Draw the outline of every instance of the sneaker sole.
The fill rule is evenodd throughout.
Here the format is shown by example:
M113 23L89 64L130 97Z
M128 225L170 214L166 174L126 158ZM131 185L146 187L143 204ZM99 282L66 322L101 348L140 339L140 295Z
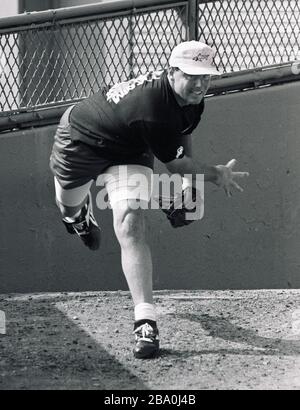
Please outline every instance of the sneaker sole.
M85 246L89 248L89 249L94 251L99 249L101 244L101 230L98 226L97 228L95 227L97 230L97 234L96 232L97 238L95 241L95 237L94 235L92 243L89 244L87 238L87 242L84 238L85 235L78 235L80 239L81 239ZM95 234L95 229L94 232ZM88 236L90 235L89 233Z
M139 351L133 350L134 357L138 359L149 359L157 357L159 353L159 347L157 346L148 346L143 349Z

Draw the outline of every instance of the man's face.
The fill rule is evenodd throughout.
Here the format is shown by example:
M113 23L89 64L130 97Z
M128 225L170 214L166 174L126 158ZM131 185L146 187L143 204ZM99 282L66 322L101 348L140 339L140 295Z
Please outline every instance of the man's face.
M199 104L204 97L210 85L210 75L190 75L186 74L179 69L173 69L169 75L170 83L175 93L177 99L180 105Z

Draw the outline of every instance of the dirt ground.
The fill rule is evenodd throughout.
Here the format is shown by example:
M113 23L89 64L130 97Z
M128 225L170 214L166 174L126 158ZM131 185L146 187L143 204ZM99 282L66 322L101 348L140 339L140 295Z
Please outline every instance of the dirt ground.
M300 290L253 290L246 291L155 291L161 342L161 355L157 358L145 361L134 359L132 353L133 340L132 303L128 292L99 292L10 295L0 295L0 309L6 313L7 335L0 335L0 390L20 390L45 389L68 390L94 389L103 390L230 390L234 389L261 390L300 390L300 321Z

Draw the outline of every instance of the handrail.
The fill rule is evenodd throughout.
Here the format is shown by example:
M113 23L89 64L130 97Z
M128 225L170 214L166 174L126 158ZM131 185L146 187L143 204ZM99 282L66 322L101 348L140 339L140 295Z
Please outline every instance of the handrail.
M271 85L276 85L296 81L300 81L300 62L294 62L286 64L271 66L253 70L246 70L239 72L228 74L224 74L219 77L213 77L211 84L206 97L209 98L220 95L224 93L257 89ZM32 109L29 112L13 113L8 117L2 117L0 113L0 133L5 130L22 129L35 126L42 126L56 124L66 108L75 102L57 105L49 108Z
M84 17L93 16L100 14L120 12L124 12L128 11L133 12L137 11L142 8L153 7L159 7L182 4L186 4L189 0L183 0L179 1L173 0L118 0L116 1L106 1L93 4L69 7L36 12L29 12L10 17L0 18L0 30L6 29L17 28L36 24L40 24L54 21L57 22L62 20L71 19L78 17Z

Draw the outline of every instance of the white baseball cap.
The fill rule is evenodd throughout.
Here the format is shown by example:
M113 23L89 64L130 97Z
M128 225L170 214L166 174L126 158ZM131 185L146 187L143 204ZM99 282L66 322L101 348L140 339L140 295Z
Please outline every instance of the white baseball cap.
M180 43L179 45L175 46L171 54L169 61L169 66L178 68L185 73L191 75L221 75L213 65L213 58L215 54L214 50L206 44L198 41L193 40Z

